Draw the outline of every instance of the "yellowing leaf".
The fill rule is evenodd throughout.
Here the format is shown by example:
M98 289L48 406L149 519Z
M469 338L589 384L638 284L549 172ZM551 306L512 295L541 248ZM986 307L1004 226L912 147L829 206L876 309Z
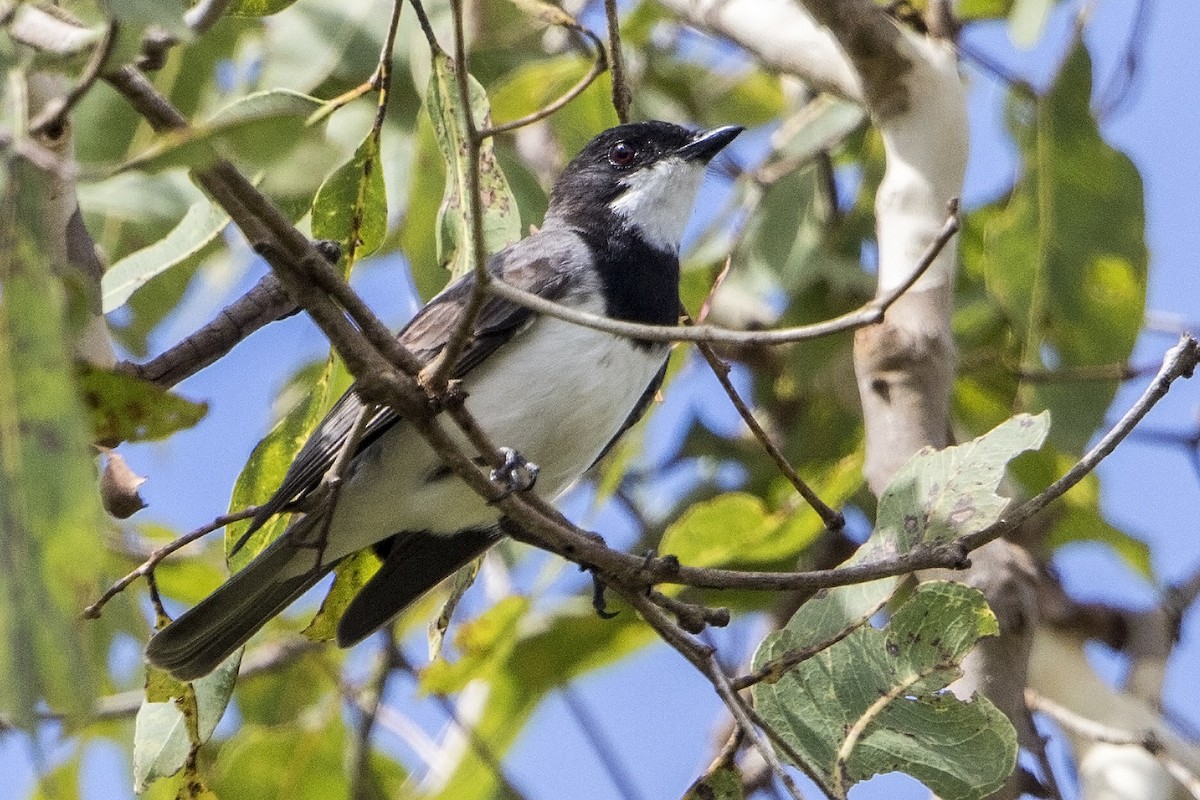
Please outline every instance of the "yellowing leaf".
M387 206L383 173L380 161L379 144L373 133L368 133L357 149L352 159L340 167L322 184L312 204L312 231L315 238L334 240L341 244L348 268L361 258L373 253L382 243L387 227Z
M208 409L207 403L193 402L172 393L151 382L123 373L91 366L81 366L78 380L83 399L90 412L94 437L100 442L143 441L162 439L177 431L194 426L204 417Z
M439 261L449 272L452 279L472 271L475 266L472 232L466 115L469 111L477 130L490 124L488 101L484 88L468 76L470 110L463 108L452 61L445 53L435 52L425 102L446 169L446 183L436 229ZM492 142L489 138L481 144L479 152L479 172L484 248L486 254L494 253L520 238L520 217L513 194L497 162Z
M294 458L332 404L331 386L337 373L344 371L331 355L314 382L305 386L300 400L255 448L236 481L230 503L231 513L269 500L281 483ZM229 557L230 569L236 572L286 529L289 515L283 514L276 517L257 530L238 552ZM248 528L250 522L245 521L227 525L225 536L226 554L230 552Z

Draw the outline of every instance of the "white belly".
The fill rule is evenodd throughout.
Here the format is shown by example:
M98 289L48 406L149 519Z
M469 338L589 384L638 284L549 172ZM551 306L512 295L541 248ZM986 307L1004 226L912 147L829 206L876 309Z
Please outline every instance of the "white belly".
M468 395L466 405L497 446L511 447L540 468L535 491L552 499L571 485L590 466L621 427L665 361L668 346L636 347L629 340L550 318L539 318L469 374L463 383ZM492 524L499 515L455 476L430 481L440 464L434 453L411 428L401 422L360 458L343 488L330 532L330 556L351 553L402 530L451 533L463 528ZM441 417L445 429L457 431L450 419ZM475 454L460 435L466 453Z

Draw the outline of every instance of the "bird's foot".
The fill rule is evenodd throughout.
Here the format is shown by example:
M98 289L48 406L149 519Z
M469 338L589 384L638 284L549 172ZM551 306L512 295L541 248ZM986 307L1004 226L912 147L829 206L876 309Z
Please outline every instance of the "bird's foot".
M591 572L593 583L593 590L592 605L597 615L602 619L608 620L617 617L619 612L608 610L605 593L606 585L594 569Z
M504 460L501 465L491 470L489 478L494 482L501 484L505 489L497 500L502 499L515 491L523 492L532 489L536 482L539 470L538 465L525 459L517 450L503 446L498 449Z

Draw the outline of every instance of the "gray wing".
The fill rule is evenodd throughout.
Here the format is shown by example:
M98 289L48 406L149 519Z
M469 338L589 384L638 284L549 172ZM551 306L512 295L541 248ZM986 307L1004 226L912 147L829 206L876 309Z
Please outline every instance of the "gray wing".
M330 410L297 455L275 494L259 508L243 541L272 516L314 491L335 461L364 406L352 385ZM569 291L574 271L568 267L581 256L581 246L573 234L541 232L491 257L487 269L510 284L552 300L559 300ZM438 355L445 346L476 282L474 274L468 274L452 283L422 308L397 337L425 364ZM461 378L514 337L531 319L534 312L492 294L485 302L451 376ZM377 410L367 421L356 450L356 456L401 419L390 407Z

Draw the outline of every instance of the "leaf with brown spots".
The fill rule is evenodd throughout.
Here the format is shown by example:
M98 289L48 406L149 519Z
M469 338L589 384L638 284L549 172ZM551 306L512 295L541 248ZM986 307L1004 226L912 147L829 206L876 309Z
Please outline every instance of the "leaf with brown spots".
M93 435L96 441L111 446L123 441L148 441L162 439L180 430L192 427L207 414L208 403L190 401L166 390L149 381L122 372L81 364L79 368L78 383L90 416Z
M984 697L963 701L942 691L962 673L958 664L979 638L998 634L997 622L979 591L956 582L922 583L911 598L895 612L885 629L862 626L834 645L785 674L778 682L755 686L755 706L776 731L800 754L831 795L842 799L852 784L878 774L902 769L928 785L939 797L977 800L997 789L1014 769L1017 737L1009 721ZM791 644L785 636L773 638L755 659L767 661L783 654Z
M374 252L382 243L387 227L387 203L378 140L373 132L369 132L357 149L353 157L329 176L318 191L312 205L312 231L315 238L338 241L346 258L346 271L358 260Z
M490 125L489 103L483 87L473 78L469 78L469 109L463 108L453 62L446 54L435 51L425 103L446 169L446 183L436 229L436 236L440 263L449 270L451 280L471 271L475 267L471 235L472 227L469 180L467 113L471 113L476 130ZM520 239L520 218L515 198L497 161L492 141L488 138L479 147L480 192L482 203L482 225L486 253L493 253Z

